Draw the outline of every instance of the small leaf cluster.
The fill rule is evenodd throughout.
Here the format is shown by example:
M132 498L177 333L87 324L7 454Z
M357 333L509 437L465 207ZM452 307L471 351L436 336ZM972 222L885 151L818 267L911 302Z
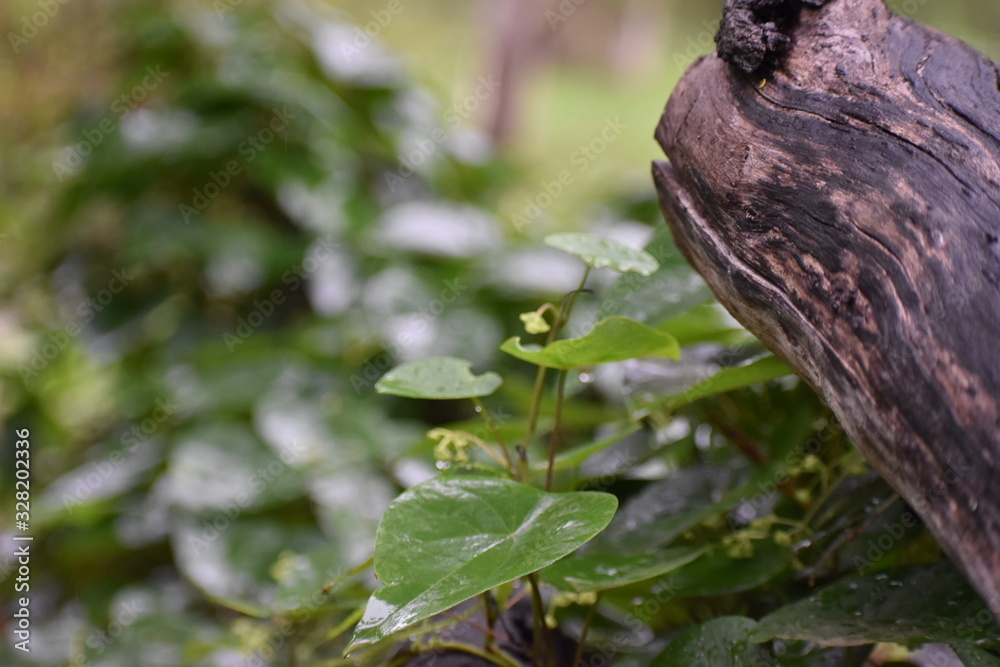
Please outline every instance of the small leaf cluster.
M762 353L732 361L678 391L649 396L634 392L614 434L575 446L567 440L565 383L569 372L592 373L596 367L655 356L678 364L683 350L724 338L726 323L699 320L699 308L654 327L616 313L598 320L586 335L559 339L593 268L609 268L655 280L658 266L653 255L585 234L550 236L545 242L580 257L586 265L580 287L559 304L548 303L519 317L530 335L547 335L544 344L530 344L515 335L499 349L536 367L536 383L521 436L491 422L483 401L500 391L505 381L495 372L474 375L470 361L438 357L404 364L388 372L375 386L380 393L422 400L471 399L491 435L482 439L463 431L432 429L441 475L405 491L390 505L379 526L374 549L374 571L382 585L372 593L346 650L349 660L363 660L403 641L400 661L427 651L465 652L492 664L580 664L585 654L652 665L808 665L836 659L858 665L875 653L940 641L970 660L990 660L986 648L998 646L996 632L963 633L961 623L986 609L946 561L926 565L905 555L905 548L877 548L884 530L902 545L922 537L893 532L905 509L889 488L867 471L831 416L776 358ZM536 639L529 660L491 638L504 633L490 609L499 600L511 602L513 589L532 597ZM484 647L432 639L465 602L486 619ZM712 426L707 443L691 433L660 446L641 436L662 434L684 422ZM577 627L575 660L557 654L548 631L568 623ZM538 437L543 386L547 372L557 373L544 439ZM652 461L667 465L663 478L630 489ZM754 407L783 416L781 424L744 418ZM646 633L665 634L671 639L659 652ZM622 461L604 474L611 453ZM629 450L629 440L641 441L641 454ZM850 492L864 479L866 494ZM831 582L810 595L817 581Z

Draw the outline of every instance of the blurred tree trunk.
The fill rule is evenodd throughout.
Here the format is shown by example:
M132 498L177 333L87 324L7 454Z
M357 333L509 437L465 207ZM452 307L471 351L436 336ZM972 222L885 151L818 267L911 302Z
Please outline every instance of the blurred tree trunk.
M496 144L506 143L514 134L527 83L553 33L545 18L546 12L556 10L560 0L501 0L492 11L489 28L493 37L491 49L491 70L499 81L499 86L491 105L488 132Z
M621 72L641 66L662 36L660 32L670 11L653 2L632 0L609 3L581 3L570 0L502 0L489 4L484 19L488 42L489 71L500 83L488 106L487 130L496 144L506 144L516 135L527 89L534 74L543 66L556 60L579 61L597 64Z

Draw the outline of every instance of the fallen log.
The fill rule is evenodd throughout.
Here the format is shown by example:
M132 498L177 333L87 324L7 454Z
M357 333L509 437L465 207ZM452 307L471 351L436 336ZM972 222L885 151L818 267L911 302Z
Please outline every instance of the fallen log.
M862 453L925 521L995 614L1000 614L1000 66L956 39L888 11L881 0L730 0L717 41L718 52L695 61L673 92L655 134L670 161L654 163L653 172L662 207L681 250L730 312L824 396Z

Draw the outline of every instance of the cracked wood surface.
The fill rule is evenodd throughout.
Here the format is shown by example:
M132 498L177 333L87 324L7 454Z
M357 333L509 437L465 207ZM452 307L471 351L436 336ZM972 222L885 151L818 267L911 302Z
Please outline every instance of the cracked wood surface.
M789 46L769 72L748 73L713 54L697 60L674 90L655 135L671 162L655 162L653 172L661 203L680 250L706 279L724 306L823 395L866 457L923 518L996 615L1000 612L1000 67L958 40L889 12L881 0L832 0L817 9L789 2Z

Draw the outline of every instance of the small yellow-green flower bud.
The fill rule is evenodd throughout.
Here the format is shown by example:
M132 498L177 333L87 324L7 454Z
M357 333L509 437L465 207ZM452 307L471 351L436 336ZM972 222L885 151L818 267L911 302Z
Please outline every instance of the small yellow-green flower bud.
M544 318L540 311L530 311L519 315L520 320L524 323L526 331L531 334L547 333L551 328Z

